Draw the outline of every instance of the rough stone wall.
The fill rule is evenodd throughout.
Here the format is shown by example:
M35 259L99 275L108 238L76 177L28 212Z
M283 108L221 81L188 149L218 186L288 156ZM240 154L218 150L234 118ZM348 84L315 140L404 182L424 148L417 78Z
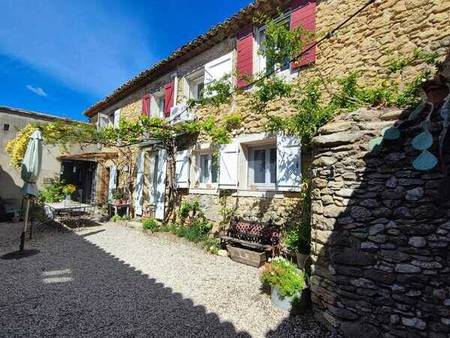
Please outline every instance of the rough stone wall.
M203 211L208 219L216 223L223 221L223 211L226 209L233 210L233 215L237 216L249 221L262 222L267 222L271 219L275 224L283 226L298 223L300 219L302 208L302 201L298 193L278 193L263 197L259 197L241 196L237 197L232 195L223 196L208 194L194 194L184 195L182 199L198 199L201 205Z
M413 169L412 162L420 152L411 148L411 139L421 132L420 121L408 124L402 129L401 138L396 141L385 141L379 150L368 151L369 140L380 134L382 129L392 125L402 112L393 110L361 110L339 118L322 128L315 140L316 149L313 164L312 219L312 256L313 260L311 286L315 313L324 323L349 337L391 337L448 337L450 333L450 198L448 182L438 166L430 172L421 172ZM436 155L441 123L434 122L432 132L435 139L430 151ZM449 162L450 155L447 141L446 161Z

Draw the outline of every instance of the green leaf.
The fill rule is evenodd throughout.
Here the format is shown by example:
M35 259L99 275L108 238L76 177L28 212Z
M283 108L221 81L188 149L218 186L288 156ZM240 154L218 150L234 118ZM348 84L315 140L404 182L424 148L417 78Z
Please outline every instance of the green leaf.
M432 135L428 130L424 130L424 131L417 135L412 141L412 146L414 149L423 151L431 147L433 143L433 139Z
M424 150L413 162L413 166L416 170L423 171L427 171L432 169L437 165L438 161L436 157L431 153L427 150Z

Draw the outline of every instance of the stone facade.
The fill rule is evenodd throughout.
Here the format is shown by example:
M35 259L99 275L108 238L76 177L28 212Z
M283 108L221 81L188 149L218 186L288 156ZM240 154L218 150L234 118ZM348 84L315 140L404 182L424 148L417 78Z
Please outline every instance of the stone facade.
M362 81L371 83L381 81L386 74L386 66L392 58L410 55L415 48L423 48L443 55L446 47L450 44L448 29L450 22L450 1L406 0L387 0L376 2L357 16L331 38L321 43L317 48L317 58L314 66L299 70L299 75L294 81L302 81L319 77L330 79L346 75L350 71L361 70L363 75ZM230 37L193 58L179 64L170 72L149 83L109 108L104 113L112 112L121 107L121 118L137 118L141 113L141 99L144 94L160 89L176 75L177 79L177 103L183 103L185 90L184 76L201 67L208 62L235 49L235 37ZM234 96L233 104L199 109L196 113L199 118L215 116L218 121L226 114L237 113L243 117L243 128L234 132L234 136L263 132L267 121L260 111L251 106L251 91ZM362 0L354 1L349 0L339 1L317 1L316 26L317 37L322 36L352 14L366 2ZM279 198L262 198L264 207L259 211L254 211L255 200L259 201L261 197L241 196L238 200L238 209L242 214L254 219L256 214L264 218L283 214L269 210L280 210L278 201L284 201L287 205L298 204L297 198L288 194L279 193ZM274 113L280 116L288 116L294 113L288 100L279 100L270 103L266 109L267 113ZM215 212L220 204L218 194L214 195L205 194L200 198L204 201L211 219L219 219L220 215ZM417 65L402 75L403 79L413 78L423 66ZM192 197L199 197L198 192ZM329 92L334 88L326 88Z
M380 149L370 151L368 147L369 141L380 134L383 128L391 126L403 112L394 110L361 110L341 117L322 128L315 140L316 150L313 163L312 220L312 254L313 260L311 286L315 314L328 326L336 329L348 337L361 337L362 331L366 337L446 337L450 334L450 258L449 254L450 232L450 185L438 166L430 172L421 172L413 169L412 162L420 152L411 148L411 139L421 132L419 121L405 125L401 130L401 138L396 141L385 141ZM430 151L436 155L441 124L435 114L433 127L434 143ZM445 162L450 163L449 142L446 142Z

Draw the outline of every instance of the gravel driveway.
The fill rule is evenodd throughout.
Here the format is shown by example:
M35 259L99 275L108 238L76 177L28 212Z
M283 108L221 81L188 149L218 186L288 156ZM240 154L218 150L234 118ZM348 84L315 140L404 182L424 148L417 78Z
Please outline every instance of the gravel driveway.
M210 255L182 240L161 234L148 236L137 230L116 224L108 224L101 226L88 228L75 232L58 230L47 227L41 227L28 247L40 250L40 254L19 260L0 260L0 337L34 336L83 337L262 337L327 337L327 333L316 324L309 314L299 317L291 317L286 313L273 308L267 295L261 293L257 269L233 262L229 258ZM18 225L0 224L0 255L15 250L20 229Z

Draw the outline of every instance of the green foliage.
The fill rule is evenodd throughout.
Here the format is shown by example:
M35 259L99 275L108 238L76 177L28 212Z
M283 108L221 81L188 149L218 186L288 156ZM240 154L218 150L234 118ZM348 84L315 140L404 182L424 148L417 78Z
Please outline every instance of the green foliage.
M220 239L216 238L212 238L208 236L202 240L201 245L205 250L212 254L217 255L220 248Z
M286 82L278 76L271 76L260 81L255 84L256 89L254 93L255 98L259 104L264 104L272 100L279 98L286 97L290 96L292 88L291 84Z
M265 38L261 43L261 47L258 52L266 58L267 62L266 72L269 72L283 65L290 60L297 56L307 43L311 42L312 38L312 33L306 31L299 27L291 30L288 22L280 21L272 18L266 21Z
M295 265L283 258L278 257L265 265L262 273L260 277L261 282L272 287L278 287L281 297L292 297L298 295L306 286L306 280L305 273L299 270Z
M397 58L391 59L388 63L387 68L390 73L394 73L403 71L406 67L411 66L415 62L420 61L426 64L431 65L435 65L438 59L439 53L435 52L427 52L421 49L415 49L412 55L404 57Z
M142 220L142 224L144 229L153 232L157 232L159 229L159 224L155 219L151 218L147 218Z
M413 81L405 85L404 89L398 93L395 100L395 104L399 107L404 108L416 106L421 100L419 94L419 90L421 86L430 76L430 71L421 71L413 80Z
M65 197L66 193L65 195L64 189L66 185L64 181L65 180L55 179L51 179L50 183L45 185L39 192L39 197L40 201L49 203L58 202L62 201Z
M218 107L222 104L229 104L232 96L232 87L230 79L230 75L225 75L224 77L209 84L205 88L204 93L200 99L196 100L192 100L192 99L188 101L188 106L192 108L196 106L206 106L210 105Z
M179 215L181 222L182 223L183 223L187 220L191 220L191 223L194 218L203 217L203 215L200 209L200 202L196 199L192 199L190 200L185 200L181 203L179 211Z
M293 107L296 109L296 114L288 118L284 118L277 116L269 116L269 121L267 127L267 129L273 132L282 131L292 135L298 135L304 145L308 145L313 137L321 126L327 123L337 109L337 107L333 104L328 104L323 100L320 88L321 82L316 80L308 82L298 96L292 103Z

